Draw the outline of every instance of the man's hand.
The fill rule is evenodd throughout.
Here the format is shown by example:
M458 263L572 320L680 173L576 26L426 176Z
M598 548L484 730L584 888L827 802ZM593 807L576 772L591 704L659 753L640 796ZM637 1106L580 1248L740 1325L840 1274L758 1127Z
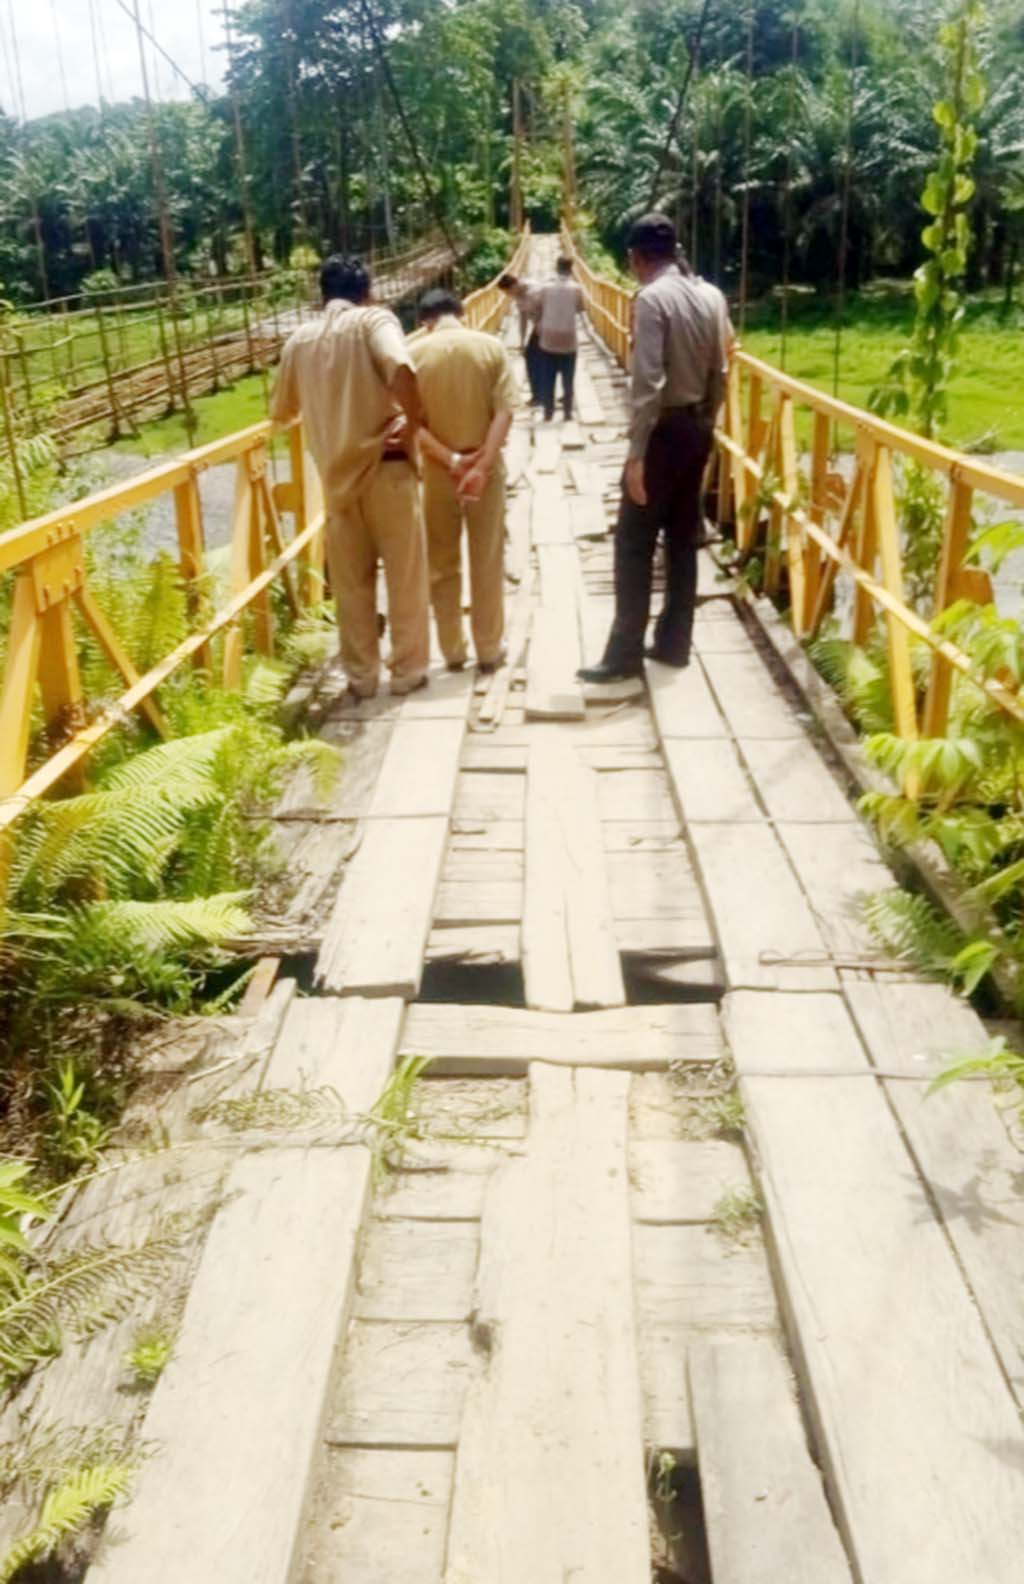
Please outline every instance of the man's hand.
M461 501L477 501L482 497L490 475L490 469L478 452L469 459L469 466L462 472L458 482L457 493Z
M625 468L625 485L627 494L632 503L640 507L645 507L648 503L648 497L645 480L645 469L644 458L635 458L627 461Z

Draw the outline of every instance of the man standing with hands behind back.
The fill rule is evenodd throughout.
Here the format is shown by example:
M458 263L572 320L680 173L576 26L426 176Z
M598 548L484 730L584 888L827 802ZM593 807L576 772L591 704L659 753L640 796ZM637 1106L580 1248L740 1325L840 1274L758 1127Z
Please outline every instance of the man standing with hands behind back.
M308 443L320 475L325 499L327 560L339 627L341 656L353 694L365 699L377 692L380 661L376 590L378 561L385 567L391 635L391 693L404 694L426 685L429 656L429 607L426 550L414 454L422 410L414 369L399 322L389 310L370 304L370 274L359 260L333 255L321 267L322 315L295 330L285 346L271 404L271 418L284 425L301 413Z
M501 452L518 402L517 383L503 344L495 337L465 327L459 297L445 290L432 290L423 297L418 314L427 334L412 347L423 406L424 500L432 600L440 647L450 670L460 671L468 658L462 615L461 543L464 523L468 542L471 591L471 628L479 671L492 673L502 661L504 628L504 555L506 476Z
M629 238L630 265L642 285L635 299L629 455L624 470L622 501L615 539L615 617L601 663L579 670L580 679L592 683L614 683L643 675L643 655L678 668L689 662L696 596L702 481L711 446L714 421L722 398L726 364L732 336L725 299L717 287L694 277L685 259L677 263L676 230L667 216L653 212L634 223ZM664 533L667 589L650 649L644 647L651 602L653 563L658 537Z

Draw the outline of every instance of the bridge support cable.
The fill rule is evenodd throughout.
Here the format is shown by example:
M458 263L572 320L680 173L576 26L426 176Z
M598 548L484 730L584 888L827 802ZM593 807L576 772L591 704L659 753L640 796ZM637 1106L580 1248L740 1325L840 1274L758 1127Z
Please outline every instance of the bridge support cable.
M360 0L360 6L373 46L390 93L426 198L456 265L460 262L459 252L448 225L440 197L429 175L394 76L375 14L369 0Z

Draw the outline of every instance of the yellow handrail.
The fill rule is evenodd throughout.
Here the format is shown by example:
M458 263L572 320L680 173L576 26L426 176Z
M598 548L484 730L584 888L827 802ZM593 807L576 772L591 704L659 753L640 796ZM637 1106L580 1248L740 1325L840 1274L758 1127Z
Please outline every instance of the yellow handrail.
M245 642L243 619L250 612L252 645L262 654L273 654L274 628L269 587L278 580L294 612L323 598L323 511L319 480L306 451L300 422L288 428L289 477L273 486L268 479L269 443L275 427L268 420L189 452L140 476L24 523L0 536L0 574L14 572L14 586L0 700L0 833L11 825L32 801L78 770L94 746L139 707L160 733L167 729L153 695L175 670L190 660L210 670L212 638L224 633L222 676L226 688L240 686ZM97 524L173 493L181 577L195 631L146 674L141 676L88 586L84 539ZM234 461L238 465L231 533L231 598L215 615L204 611L201 587L205 571L204 523L197 479L205 469ZM88 722L71 616L75 610L126 684L121 696ZM477 329L494 330L508 305L497 283L500 276L465 299L466 322ZM26 780L25 775L37 686L47 727L65 740ZM529 242L525 231L507 269L521 268ZM292 537L283 536L281 514L293 516Z
M970 654L937 630L907 603L904 593L904 559L893 482L895 457L928 469L948 485L943 541L932 604L933 619L963 597L984 604L995 603L989 575L965 564L976 491L1017 509L1024 508L1024 478L912 433L829 396L737 348L731 359L725 399L715 434L718 457L717 521L732 526L742 555L764 548L766 590L778 593L784 570L788 580L789 619L797 636L811 637L831 608L836 572L842 570L854 584L853 638L863 643L879 613L886 624L894 718L900 735L938 737L946 733L953 671L965 675L1003 712L1024 723L1024 694L998 680L980 675ZM623 367L628 367L631 293L590 270L565 226L562 245L573 258L594 330ZM923 707L919 710L910 652L911 636L932 650L931 672ZM853 473L847 479L831 466L838 429L853 433ZM811 451L803 457L797 446L796 408L811 418Z

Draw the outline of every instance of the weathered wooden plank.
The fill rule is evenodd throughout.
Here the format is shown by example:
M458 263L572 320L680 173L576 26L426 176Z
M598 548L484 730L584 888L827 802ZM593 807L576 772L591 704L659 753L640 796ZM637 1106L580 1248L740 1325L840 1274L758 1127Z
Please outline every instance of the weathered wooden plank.
M394 727L368 813L370 818L440 815L446 818L451 814L465 728L464 719L401 719Z
M116 1518L118 1544L105 1547L88 1576L105 1584L155 1577L170 1584L204 1578L286 1584L307 1502L314 1454L335 1347L351 1305L355 1248L369 1191L371 1158L365 1148L350 1146L336 1149L279 1148L242 1156L229 1175L223 1203L210 1231L171 1360L160 1377L145 1422L145 1435L157 1449L141 1470L134 1496ZM353 1111L365 1111L381 1092L393 1062L400 1007L380 1004L368 1009L351 1002L311 1014L309 1001L292 1003L267 1078L295 1067L294 1046L316 1049L319 1081L335 1081ZM350 1061L349 1031L359 1040L359 1062Z
M825 826L778 824L776 829L814 912L823 937L837 959L853 962L883 959L889 955L872 934L862 915L865 899L894 885L893 875L881 855L869 830L859 820Z
M752 637L731 602L727 600L716 600L698 605L695 615L693 642L699 656L721 653L749 653L753 646Z
M274 819L350 820L364 815L372 796L394 726L392 719L355 722L329 720L319 734L342 750L343 758L338 774L324 796L317 792L313 771L307 766L301 766L290 779L274 811Z
M489 823L495 821L512 821L522 823L525 818L526 777L501 772L491 773L474 771L462 773L459 778L453 815L453 825Z
M728 729L716 703L701 666L693 663L681 670L653 662L648 662L647 673L651 704L662 741L673 737L694 738L728 737Z
M554 473L558 467L561 456L561 436L560 429L551 423L537 428L534 432L534 466L537 473L541 475Z
M883 1096L870 1078L838 1075L870 1070L840 997L740 994L728 998L728 1034L738 1070L798 1357L832 1501L860 1577L912 1584L961 1584L966 1577L1007 1584L1019 1577L1021 1526L1020 1477L1024 1446L1019 1414L969 1291ZM836 1073L829 1077L800 1077L801 1071Z
M480 733L469 737L463 750L461 763L464 770L490 772L525 773L528 757L527 742L509 742L499 737L497 733ZM594 770L613 772L628 769L657 770L662 768L661 755L652 748L630 744L599 744L592 746L573 732L573 746L581 763Z
M578 562L575 547L568 545L545 544L538 551L541 575L541 604L535 611L528 653L526 707L527 718L582 719L585 715L582 693L575 674L580 664L579 591Z
M574 394L576 409L580 422L588 426L604 424L605 418L604 408L598 394L591 375L582 359L577 366Z
M594 495L600 497L602 493L602 475L599 469L590 461L583 457L577 455L567 458L567 466L573 488L578 495Z
M573 1006L622 1006L625 993L614 930L606 860L602 842L595 772L580 764L568 744L546 733L531 745L527 780L526 883L523 905L523 959L527 1001L531 1006L566 1011Z
M724 738L700 739L669 738L665 740L664 751L670 774L682 812L687 821L761 822L764 815L734 743Z
M344 1368L337 1400L329 1407L324 1436L329 1444L390 1447L455 1448L466 1390L479 1359L472 1346L468 1324L460 1322L385 1322L354 1320L350 1327L344 1350Z
M492 1144L465 1143L446 1140L419 1140L408 1143L403 1150L399 1167L389 1172L376 1193L375 1214L382 1219L449 1221L477 1220L481 1217L487 1180L503 1159L502 1149Z
M568 420L561 426L561 445L563 451L579 451L584 449L586 445L586 439L578 423L574 420Z
M778 1348L767 1340L690 1347L688 1369L696 1431L704 1514L715 1584L776 1584L782 1577L790 1584L851 1584L851 1571L827 1504L820 1474L810 1458L791 1377Z
M360 1253L358 1285L353 1312L362 1320L425 1321L465 1321L471 1315L474 1277L479 1249L479 1227L474 1223L373 1219L365 1233Z
M561 478L553 475L541 475L535 479L531 499L530 538L533 546L554 545L570 545L573 541Z
M317 1495L299 1576L304 1584L383 1584L442 1584L454 1458L449 1451L364 1449L328 1447L317 1481Z
M456 1072L522 1073L534 1061L563 1066L610 1066L637 1071L663 1070L673 1063L713 1062L721 1057L723 1046L716 1010L706 1005L671 1004L654 1007L632 1007L577 1013L546 1012L496 1006L417 1003L409 1007L401 1040L402 1055L430 1058L432 1075Z
M465 719L471 705L475 682L474 674L470 669L460 673L451 673L443 668L433 668L430 673L428 686L401 698L400 718L404 721L421 720Z
M745 653L709 653L702 656L701 661L718 703L732 731L741 741L747 738L777 740L805 738L805 729L795 710L775 683L760 656L750 650Z
M685 846L679 841L662 847L656 859L648 851L609 852L606 860L613 914L616 920L690 919L704 916L702 898ZM709 925L706 932L709 942L713 936Z
M777 1323L774 1293L765 1255L758 1241L732 1245L711 1225L639 1224L634 1228L634 1256L638 1311L645 1327L680 1327L690 1337L699 1332L721 1333L772 1330Z
M828 964L829 952L815 918L773 830L768 826L707 823L691 826L691 840L721 947L728 982L731 988L827 989L836 987L836 976Z
M520 924L524 910L524 883L522 878L491 878L481 875L477 877L448 878L443 876L437 895L433 917L433 927L447 929L478 924ZM514 857L511 853L495 856ZM476 856L487 856L482 852Z
M505 852L522 852L525 844L525 819L472 820L461 819L453 824L449 853L483 850L494 853Z
M587 541L604 539L610 531L610 527L602 498L599 494L590 493L566 497L566 506L572 533L577 540Z
M673 801L669 779L664 771L638 770L625 770L620 772L599 774L598 788L602 821L675 821L678 829L678 815Z
M739 1145L721 1140L647 1140L632 1142L630 1152L630 1170L633 1214L636 1221L663 1224L710 1222L722 1197L733 1190L749 1188L750 1178L745 1156Z
M984 1083L963 1083L928 1096L927 1085L954 1058L987 1049L988 1031L969 1005L941 985L846 980L845 997L873 1062L883 1072L905 1074L903 1079L885 1081L886 1090L965 1271L986 1326L1020 1402L1024 1402L1024 1310L1019 1299L1024 1287L1024 1202L1020 1193L1021 1157Z
M856 823L857 816L849 800L807 736L801 741L792 739L774 740L748 738L744 740L743 753L759 792L772 819L793 823Z
M429 963L490 965L518 964L521 956L520 922L511 923L486 922L460 926L440 926L433 929L428 940L426 957Z
M316 978L321 989L338 994L398 995L411 1000L419 991L423 958L446 845L448 821L441 816L368 820L359 849L345 873L317 961Z
M532 510L532 493L524 490L509 499L507 517L507 539L505 569L508 581L520 585L523 581L527 570L530 545L530 525Z
M470 1389L457 1458L446 1584L562 1584L569 1577L581 1584L649 1584L650 1569L641 1400L634 1324L625 1146L628 1080L623 1074L568 1073L538 1066L533 1073L533 1110L527 1157L503 1168L492 1180L485 1213L476 1316L477 1334L487 1340L486 1369Z

